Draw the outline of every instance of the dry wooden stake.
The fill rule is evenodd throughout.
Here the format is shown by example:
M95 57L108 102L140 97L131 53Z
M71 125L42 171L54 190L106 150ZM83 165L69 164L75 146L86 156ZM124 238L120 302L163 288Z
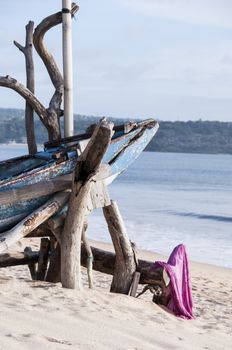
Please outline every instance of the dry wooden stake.
M88 256L87 261L87 271L89 287L91 289L93 289L93 278L92 274L93 264L93 256L91 248L86 235L87 227L88 227L87 220L84 224L82 235L82 241L85 248Z
M135 297L137 292L140 278L141 274L141 273L136 271L134 274L132 283L130 292L130 296Z
M14 41L15 46L23 53L25 57L26 69L26 74L27 82L26 86L33 94L35 89L34 72L33 49L33 36L34 22L30 21L26 26L26 35L25 46L20 45L18 42ZM34 120L33 109L27 100L26 102L25 109L25 121L27 140L29 154L33 155L37 152L37 148L36 144L34 128Z
M48 269L46 277L46 281L56 283L61 281L61 275L60 277L61 271L61 251L60 246L58 242L55 237L51 237L50 240L50 260Z
M28 266L31 276L32 280L36 280L37 276L37 263L34 262L30 262L29 264L28 262ZM34 255L33 254L31 247L25 247L24 251L24 255L28 258L30 258ZM39 253L37 257L37 262L39 257Z
M50 240L47 238L42 238L41 240L39 256L37 274L37 280L44 280L46 275L48 263L48 259L50 246Z
M123 220L116 202L111 201L111 205L103 208L104 215L106 219L114 247L115 248L116 258L113 280L111 286L111 292L126 294L128 294L130 289L134 274L136 270L136 266L134 253L129 240Z

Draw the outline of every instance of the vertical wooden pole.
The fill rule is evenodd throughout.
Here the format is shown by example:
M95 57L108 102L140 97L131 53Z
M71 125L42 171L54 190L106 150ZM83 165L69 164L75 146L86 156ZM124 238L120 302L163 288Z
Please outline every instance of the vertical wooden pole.
M90 189L91 183L89 180L82 185L79 183L74 187L70 198L69 205L64 227L61 238L61 281L63 287L68 288L80 290L82 289L81 271L81 266L80 262L81 258L81 239L83 228L84 221Z
M130 296L135 297L136 295L139 283L141 274L140 272L135 272L134 274L132 283L130 292Z
M33 34L34 22L31 21L27 24L26 29L26 45L25 43L26 56L25 54L26 62L27 88L33 93L35 92L34 71L34 63L32 54L33 46ZM37 151L37 147L35 138L34 121L34 113L33 109L30 104L26 101L25 110L25 120L27 140L28 146L29 154L34 155Z
M115 250L116 256L116 260L113 280L111 286L111 292L126 294L129 293L134 274L136 270L136 259L130 242L127 233L122 217L116 202L111 201L111 205L103 208L104 215L106 219L111 236L112 240Z
M55 283L60 282L61 278L60 276L61 270L61 251L60 246L58 242L55 237L51 237L50 240L50 261L49 266L46 277L46 281Z
M49 250L50 246L50 242L48 238L42 238L41 241L39 257L38 264L37 276L37 280L44 280L46 275L48 263Z
M28 266L32 279L32 280L36 280L37 274L37 263L29 263ZM31 247L25 247L24 251L24 255L29 258L30 258L30 255L31 257L33 253Z
M30 21L26 26L26 39L24 47L18 43L19 42L14 41L15 46L23 53L25 57L26 69L26 79L27 81L26 86L33 94L35 89L34 74L33 48L33 38L34 22ZM32 107L26 100L25 109L25 121L27 141L29 154L32 155L36 153L37 149L35 137L34 122L34 112Z
M91 248L87 238L86 233L88 225L87 216L86 218L83 227L82 237L82 241L87 253L87 272L89 288L92 289L93 289L93 278L92 274L93 266L93 256Z
M64 137L73 136L73 75L72 52L72 41L71 18L71 0L62 0L62 19L63 27L62 25L63 31L63 68L64 90Z

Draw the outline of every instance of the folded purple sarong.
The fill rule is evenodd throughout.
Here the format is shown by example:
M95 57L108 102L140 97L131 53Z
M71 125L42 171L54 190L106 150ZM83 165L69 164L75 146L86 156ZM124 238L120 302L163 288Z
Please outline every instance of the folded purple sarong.
M181 244L175 247L169 258L167 263L158 261L159 262L155 262L155 268L163 267L169 275L170 279L171 296L167 306L167 308L171 311L177 316L182 318L189 319L193 319L192 304L191 283L189 275L188 258L186 252L185 245Z

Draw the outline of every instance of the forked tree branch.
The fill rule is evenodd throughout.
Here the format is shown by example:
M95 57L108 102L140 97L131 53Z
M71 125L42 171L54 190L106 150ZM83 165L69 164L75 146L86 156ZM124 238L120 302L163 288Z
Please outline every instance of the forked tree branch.
M34 96L34 87L31 80L34 75L27 74L27 88L15 79L9 76L0 76L0 86L12 89L21 95L32 109L37 113L40 119L48 131L49 141L55 140L59 140L61 137L59 118L62 113L60 106L62 102L64 89L62 76L56 63L52 55L48 51L44 45L43 40L44 36L48 30L62 22L62 13L59 12L44 19L37 27L34 33L33 40L34 45L38 53L45 65L51 80L55 88L55 92L52 97L48 108L46 109L40 101ZM26 52L32 45L32 35L33 29L32 22L29 22L28 27L26 27L27 32L26 43L25 47L16 42L13 43L23 52L26 58L27 65L33 65L33 61L28 60L30 55ZM78 11L79 7L73 2L71 11L72 17ZM34 149L30 152L33 153ZM32 54L30 58L32 59Z
M46 48L43 41L46 32L55 26L62 23L62 13L58 12L45 18L36 28L34 34L34 45L37 52L41 58L47 70L51 80L55 88L55 92L50 102L48 111L52 113L56 112L59 118L61 113L60 108L62 102L64 89L63 78L53 56ZM78 11L79 7L73 2L71 11L72 17Z
M27 82L26 86L33 94L35 89L34 69L33 54L33 36L34 22L30 21L26 26L26 38L24 47L18 43L19 42L14 41L15 46L23 53L25 57L26 69L26 76ZM29 154L33 155L37 152L37 148L36 144L34 128L34 112L32 107L26 100L25 111L25 121L27 140Z
M48 114L46 109L33 93L22 84L20 83L15 79L8 75L4 77L0 75L0 86L4 87L9 88L15 91L19 94L29 103L40 118L43 124L46 124L46 119L48 118Z

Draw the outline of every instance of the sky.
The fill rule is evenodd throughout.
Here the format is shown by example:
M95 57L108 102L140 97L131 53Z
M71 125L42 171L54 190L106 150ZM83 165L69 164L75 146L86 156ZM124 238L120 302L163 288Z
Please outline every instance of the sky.
M80 9L73 21L74 106L75 113L89 115L134 118L155 118L161 120L211 120L230 121L232 116L232 1L226 0L78 0ZM25 66L23 54L13 45L13 39L24 45L25 39L25 25L32 19L37 26L43 18L61 9L62 0L0 0L1 7L0 16L0 76L10 75L25 84ZM45 69L40 59L34 54L36 69L36 95L46 107L54 91ZM46 45L56 58L61 70L62 66L61 25L51 30L46 36ZM0 108L24 108L24 100L10 89L0 88Z

